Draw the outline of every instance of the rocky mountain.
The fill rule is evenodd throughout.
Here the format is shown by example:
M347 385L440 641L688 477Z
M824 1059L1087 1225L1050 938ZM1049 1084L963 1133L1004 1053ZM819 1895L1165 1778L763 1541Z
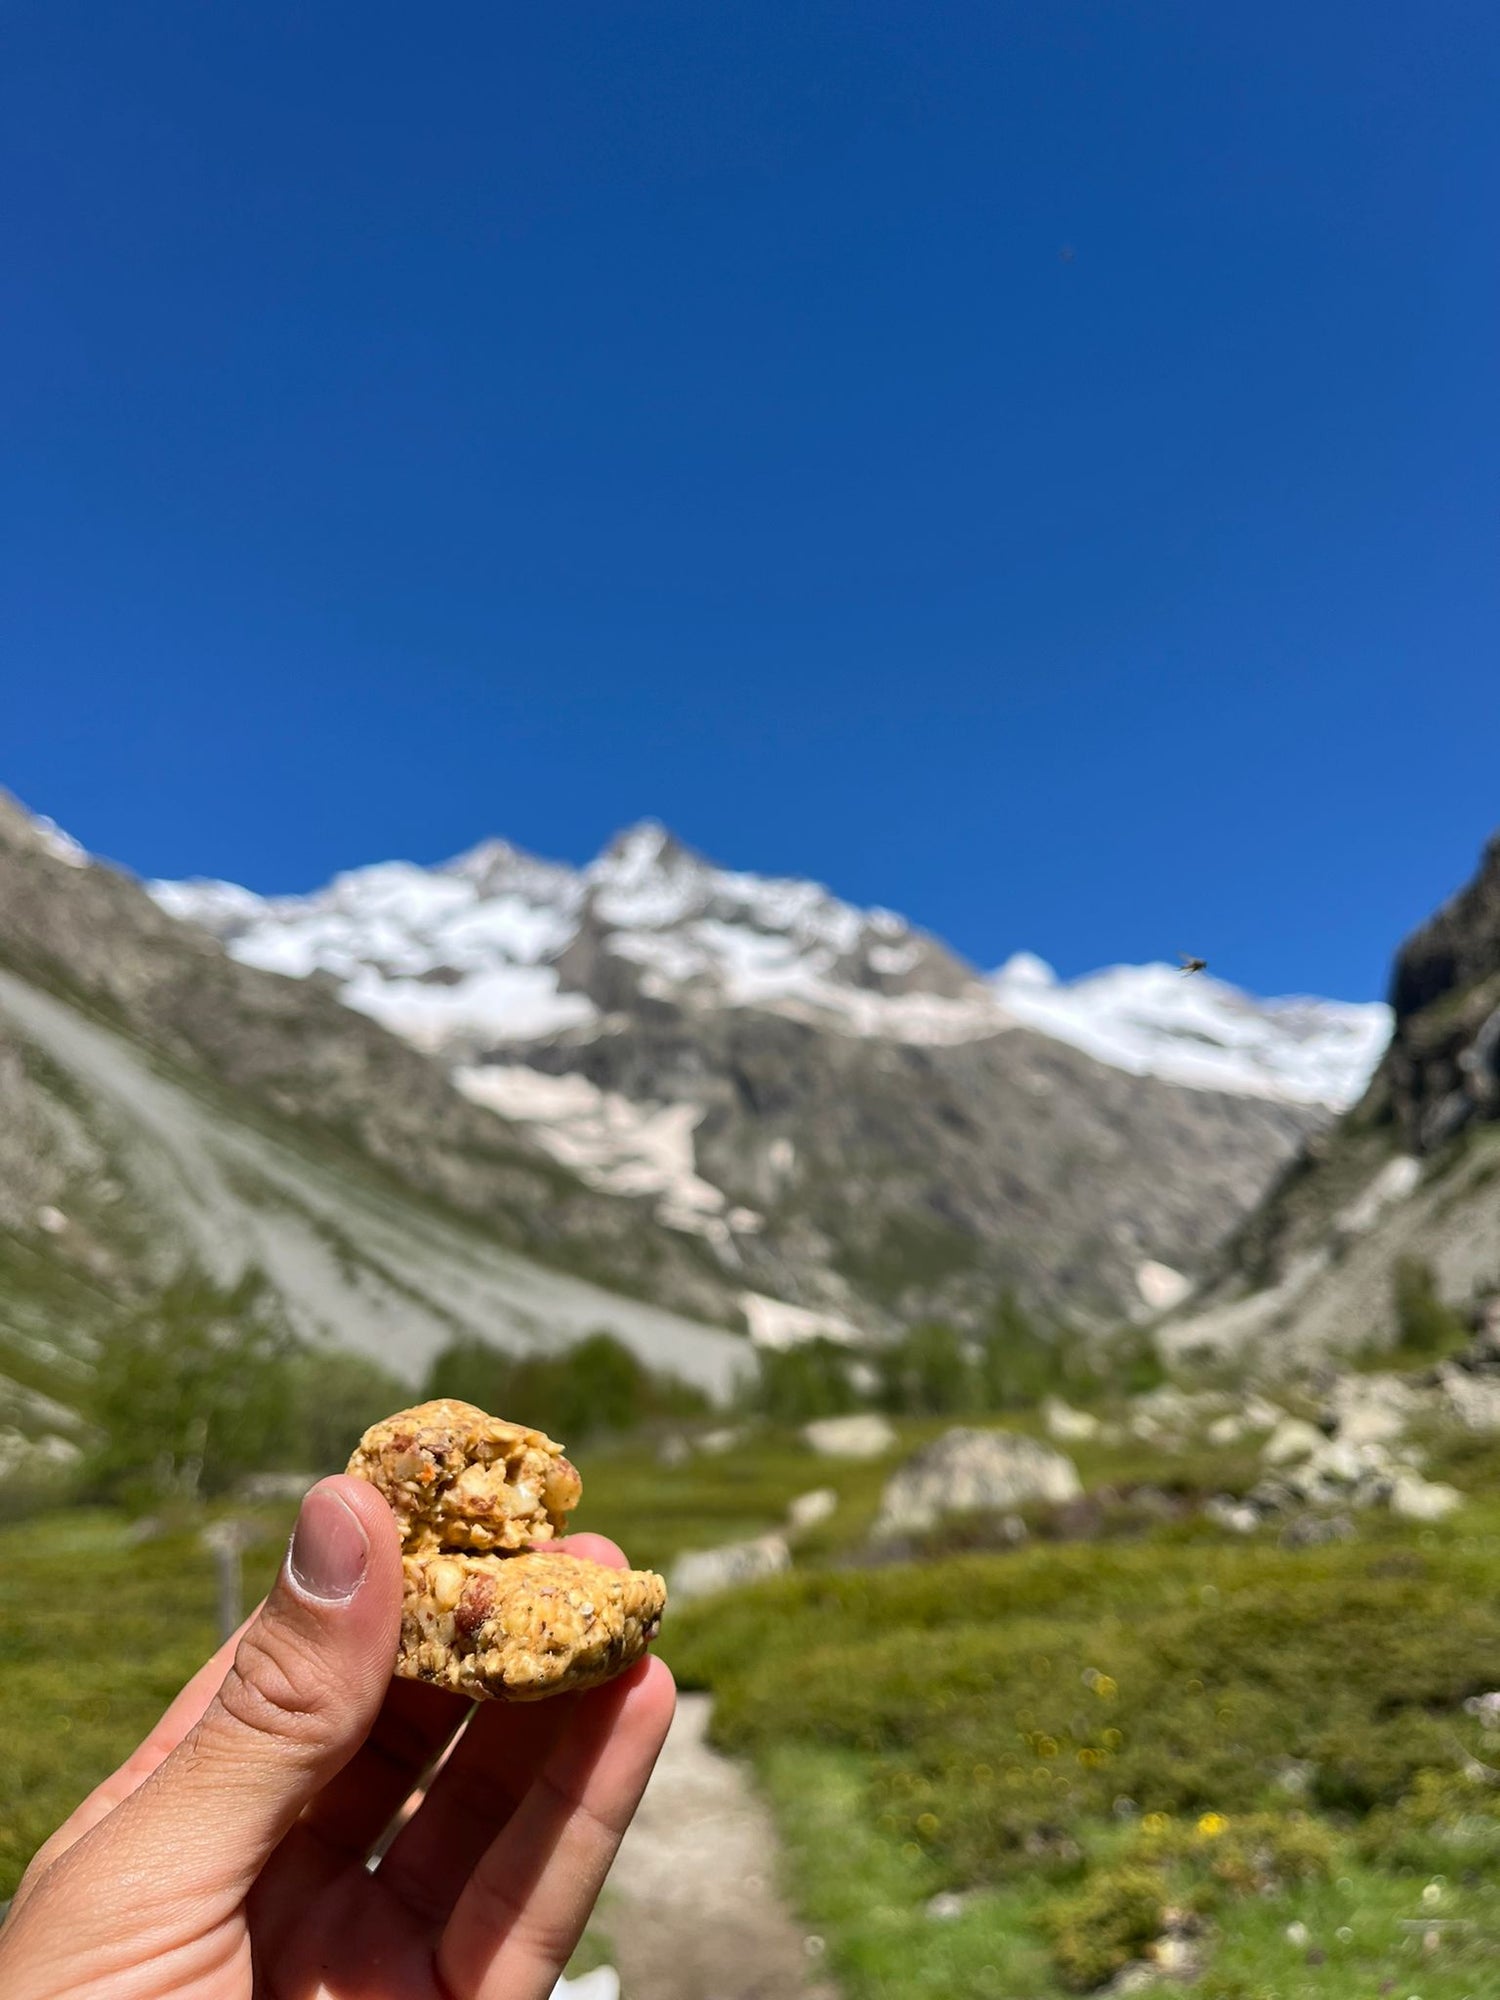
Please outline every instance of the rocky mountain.
M135 881L86 857L71 843L0 796L0 1462L8 1438L62 1423L98 1326L190 1267L226 1283L250 1268L263 1272L296 1329L365 1350L414 1380L431 1353L461 1332L524 1348L607 1328L652 1362L722 1391L745 1362L738 1295L704 1243L658 1223L647 1200L596 1191L504 1117L465 1098L436 1064L341 1002L328 979L288 980L237 962L212 938L165 915Z
M1396 1336L1392 1275L1401 1259L1419 1259L1431 1267L1437 1292L1452 1306L1477 1315L1500 1290L1500 842L1490 841L1474 879L1399 947L1390 980L1393 1035L1362 1099L1293 1162L1261 1205L1229 1239L1201 1299L1165 1331L1175 1350L1242 1348L1249 1340L1286 1359L1382 1346Z
M813 883L722 870L651 822L626 831L589 866L574 870L493 840L435 869L394 862L350 872L312 895L266 898L221 882L154 883L161 908L214 933L240 964L334 984L345 1002L439 1060L460 1089L598 1192L650 1204L668 1233L698 1242L732 1283L759 1339L876 1329L918 1312L973 1313L1005 1285L1099 1322L1170 1302L1305 1138L1359 1091L1388 1031L1385 1009L1315 1001L1257 1002L1216 981L1162 966L1117 968L1067 986L1024 955L988 978L891 911L855 908Z

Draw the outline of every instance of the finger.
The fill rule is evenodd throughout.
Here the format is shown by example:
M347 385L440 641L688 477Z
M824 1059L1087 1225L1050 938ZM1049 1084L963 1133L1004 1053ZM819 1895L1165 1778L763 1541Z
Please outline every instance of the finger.
M585 1558L615 1569L624 1569L629 1566L626 1557L618 1545L607 1537L589 1532L583 1532L563 1539L555 1543L543 1545L547 1549Z
M339 1856L363 1860L374 1848L394 1817L468 1720L471 1704L449 1691L413 1681L392 1680L370 1734L347 1765L313 1799L277 1856L305 1834Z
M129 1900L136 1922L144 1918L141 1895L194 1906L206 1922L239 1900L308 1800L346 1764L379 1714L395 1655L401 1596L399 1545L394 1521L379 1494L367 1483L338 1476L315 1485L303 1502L291 1548L269 1598L236 1647L227 1675L200 1718L168 1756L90 1835L93 1879L106 1885L95 1914L115 1919L114 1903Z
M477 1703L464 1735L441 1772L428 1789L421 1808L397 1834L379 1868L381 1882L425 1921L437 1926L445 1922L476 1864L507 1821L544 1761L579 1697L562 1695L537 1704ZM622 1550L605 1537L584 1532L548 1547L618 1569L627 1566Z
M198 1722L226 1674L236 1646L256 1614L252 1613L180 1690L151 1731L124 1763L94 1788L36 1852L13 1901L18 1904L38 1875L142 1784Z
M447 1763L429 1786L420 1808L396 1836L379 1867L379 1881L436 1932L445 1923L474 1869L523 1798L583 1696L563 1694L535 1704L488 1701L479 1704Z
M438 1949L437 1966L447 1989L458 2000L545 2000L574 1948L668 1732L676 1699L671 1676L663 1662L651 1658L614 1682L579 1697L573 1713L508 1824L481 1860L461 1895Z
M440 1755L462 1729L473 1707L448 1691L397 1679L389 1688L373 1730L351 1761L311 1803L298 1826L343 1856L365 1858ZM585 1533L551 1545L559 1550L617 1568L626 1567L624 1553L606 1537ZM492 1814L473 1859L499 1826ZM494 1714L490 1704L482 1704L475 1720L489 1712L493 1732ZM465 1733L466 1744L473 1733L473 1724Z

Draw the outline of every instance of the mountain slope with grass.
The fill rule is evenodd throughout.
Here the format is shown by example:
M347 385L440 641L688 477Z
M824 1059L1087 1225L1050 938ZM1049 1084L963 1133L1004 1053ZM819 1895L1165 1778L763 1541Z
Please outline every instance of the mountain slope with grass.
M1288 1361L1385 1347L1409 1337L1410 1297L1421 1286L1453 1326L1483 1315L1500 1292L1500 843L1489 842L1474 878L1398 949L1390 980L1393 1037L1362 1098L1335 1124L1312 1140L1227 1243L1200 1301L1164 1329L1165 1344L1175 1353L1240 1353L1249 1342L1268 1356Z
M1101 1325L1167 1303L1302 1143L1359 1089L1385 1035L1385 1009L1317 1001L1264 1002L1163 966L1118 969L1066 986L1024 955L987 980L943 944L886 909L857 909L814 883L722 870L650 822L626 831L583 870L543 861L496 840L435 869L394 862L351 872L311 896L264 898L224 882L155 883L161 907L211 930L243 962L334 984L350 1007L384 1022L440 1061L471 1100L499 1110L597 1190L647 1198L668 1230L701 1240L723 1271L752 1292L818 1312L833 1332L875 1331L933 1312L973 1323L1003 1287L1016 1286L1034 1303Z

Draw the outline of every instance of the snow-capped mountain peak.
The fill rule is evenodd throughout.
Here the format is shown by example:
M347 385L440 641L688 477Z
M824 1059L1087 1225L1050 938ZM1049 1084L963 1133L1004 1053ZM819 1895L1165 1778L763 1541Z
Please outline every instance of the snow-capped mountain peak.
M991 979L997 1002L1017 1021L1067 1042L1111 1066L1184 1084L1342 1108L1359 1096L1390 1036L1390 1011L1381 1003L1346 1003L1307 998L1259 1000L1214 977L1159 963L1111 967L1063 984L1044 961L1024 953L1011 958Z
M1114 967L1065 983L1037 956L1019 952L986 981L939 942L887 909L855 907L810 881L718 869L652 819L625 829L584 869L540 859L496 838L432 869L395 861L347 872L313 895L265 898L223 882L154 883L152 893L169 912L211 928L241 960L295 976L322 969L341 982L348 1002L457 1063L524 1057L525 1046L565 1032L574 1038L599 1033L614 1013L652 999L696 1007L750 1007L805 1019L833 1031L906 1043L955 1044L1026 1027L1066 1042L1117 1068L1203 1088L1341 1108L1360 1093L1390 1031L1385 1007L1315 1000L1258 1000L1215 978L1159 964Z

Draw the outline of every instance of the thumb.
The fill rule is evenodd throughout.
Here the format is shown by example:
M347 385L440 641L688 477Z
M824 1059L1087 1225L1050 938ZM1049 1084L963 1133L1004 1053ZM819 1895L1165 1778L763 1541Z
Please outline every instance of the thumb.
M401 1569L397 1527L382 1497L368 1483L340 1475L320 1482L305 1496L286 1558L261 1612L241 1638L226 1678L195 1728L106 1823L136 1862L155 1858L179 1893L238 1901L308 1801L343 1767L370 1731L391 1678L400 1621Z

